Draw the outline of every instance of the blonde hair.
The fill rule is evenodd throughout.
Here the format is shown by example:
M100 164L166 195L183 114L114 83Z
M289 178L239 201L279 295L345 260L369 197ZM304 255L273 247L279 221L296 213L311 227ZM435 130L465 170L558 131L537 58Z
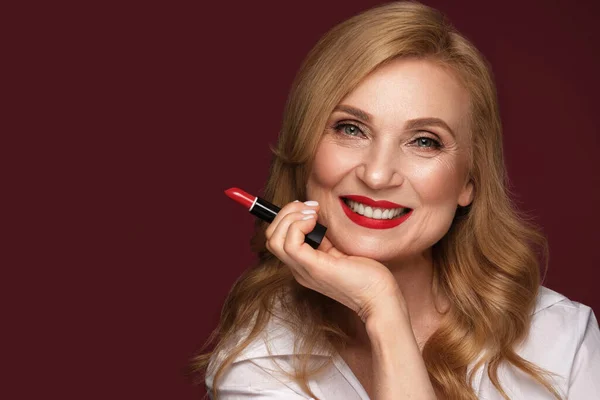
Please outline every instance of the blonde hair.
M549 383L545 372L516 353L514 348L527 334L540 283L540 273L536 250L547 256L546 240L534 227L518 214L510 199L503 158L501 127L496 91L491 72L484 58L470 42L456 31L439 11L415 2L395 2L369 10L337 25L320 40L306 58L293 84L285 110L282 128L264 193L265 198L275 204L285 204L296 199L304 200L312 159L328 118L335 106L371 72L384 63L400 57L414 57L428 60L450 69L470 93L470 122L472 138L470 172L475 191L474 200L469 207L459 210L448 233L433 248L436 290L442 291L450 300L451 306L441 324L425 344L422 354L434 388L448 399L477 399L471 385L473 372L486 363L490 380L504 398L509 399L498 379L498 366L506 362L523 371L558 398L559 394ZM290 326L297 334L297 349L300 361L292 377L312 396L306 380L319 369L309 366L309 354L317 347L333 353L336 345L344 345L349 337L347 329L334 319L335 301L296 283L288 269L265 249L265 223L258 222L252 244L260 262L238 279L225 301L219 325L209 340L217 343L213 351L196 357L195 364L201 370L205 370L212 356L226 350L228 354L216 368L214 385L243 349L260 335L273 313L273 305L281 303ZM231 342L240 327L247 327L247 338L231 348ZM473 363L477 366L467 375L467 367Z

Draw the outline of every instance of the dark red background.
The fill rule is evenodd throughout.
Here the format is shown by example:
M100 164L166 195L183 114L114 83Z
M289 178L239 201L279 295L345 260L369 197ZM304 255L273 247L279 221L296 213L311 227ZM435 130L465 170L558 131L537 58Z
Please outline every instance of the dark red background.
M23 24L17 24L9 38L14 47L14 64L20 75L11 106L22 106L14 136L23 140L23 153L11 174L24 211L11 237L26 240L25 247L13 246L19 257L13 269L18 297L8 315L16 342L6 362L20 378L11 380L23 398L56 393L66 398L199 399L205 390L191 385L183 374L186 364L214 327L223 301L233 281L253 260L248 244L254 219L223 195L222 190L234 185L259 194L266 177L271 156L267 144L275 142L288 89L302 58L328 28L380 1L335 1L202 3L198 1L84 6L45 5L20 11ZM458 1L424 1L445 11L458 28L490 59L496 76L505 131L506 159L514 193L522 210L527 211L548 235L552 257L545 285L600 311L600 296L597 291L600 262L598 227L600 223L598 112L600 87L598 8L595 1L516 1L490 2Z

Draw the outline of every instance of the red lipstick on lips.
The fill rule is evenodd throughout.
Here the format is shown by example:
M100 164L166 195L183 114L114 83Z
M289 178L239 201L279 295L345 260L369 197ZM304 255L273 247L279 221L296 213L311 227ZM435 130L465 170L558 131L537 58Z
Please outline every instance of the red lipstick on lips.
M355 212L344 202L343 198L355 201L374 208L384 208L388 209L399 208L409 208L392 202L383 200L377 201L364 196L354 195L349 195L339 199L343 210L350 220L363 227L374 229L389 229L397 226L409 218L413 210L411 209L405 214L392 219L375 219L366 217Z
M274 205L259 197L251 195L244 191L238 188L230 188L225 191L226 195L240 204L248 208L249 212L259 218L268 223L272 222L277 214L282 209L279 207ZM305 242L315 249L317 249L321 242L325 234L327 228L321 224L317 223L314 229L305 236Z
M346 196L341 196L344 198L358 202L376 208L385 208L389 209L398 208L409 208L396 203L384 200L373 200L367 197L358 195L348 195Z

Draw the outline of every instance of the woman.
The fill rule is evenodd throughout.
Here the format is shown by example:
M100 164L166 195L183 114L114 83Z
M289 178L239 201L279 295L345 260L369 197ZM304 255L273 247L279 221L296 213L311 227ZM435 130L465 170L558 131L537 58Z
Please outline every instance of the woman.
M501 399L600 398L600 332L592 310L540 286L538 250L545 252L545 239L517 215L506 192L499 116L494 84L483 56L436 11L418 3L391 3L366 12L336 26L321 39L302 66L289 97L282 130L264 197L274 204L285 205L270 225L258 223L254 242L260 263L237 281L224 306L215 351L198 357L198 367L207 368L206 382L213 398L326 399ZM304 237L318 222L328 227L327 235L317 251L304 243Z

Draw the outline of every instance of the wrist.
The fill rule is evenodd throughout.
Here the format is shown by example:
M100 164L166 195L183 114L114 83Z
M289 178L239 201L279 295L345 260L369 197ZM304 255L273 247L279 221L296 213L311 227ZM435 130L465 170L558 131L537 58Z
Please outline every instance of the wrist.
M412 334L412 329L410 323L410 319L407 306L399 289L392 294L384 296L376 302L373 303L361 316L365 325L367 333L370 337L386 332L394 332L399 333L398 329L404 330L407 328Z

